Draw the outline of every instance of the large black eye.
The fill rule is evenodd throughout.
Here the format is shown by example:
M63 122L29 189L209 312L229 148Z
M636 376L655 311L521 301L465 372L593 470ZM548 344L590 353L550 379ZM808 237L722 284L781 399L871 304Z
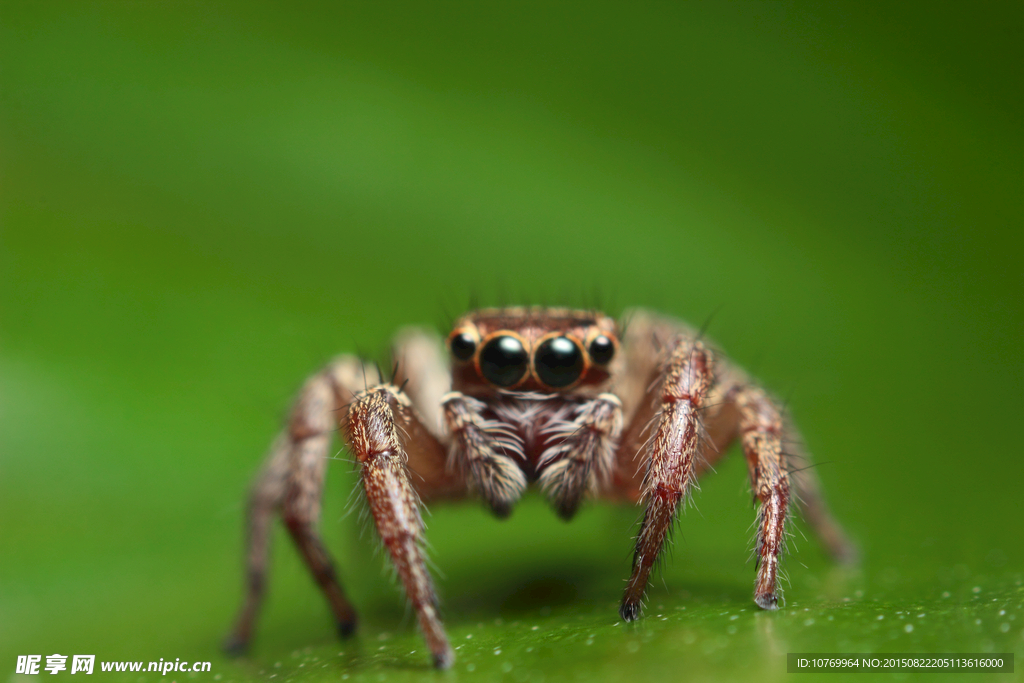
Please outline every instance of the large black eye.
M591 342L589 349L589 353L592 360L596 363L603 365L608 363L613 358L615 350L613 342L606 335L600 335Z
M511 336L499 336L489 341L481 351L480 360L480 368L483 375L488 381L498 386L508 387L515 384L523 377L527 370L528 358L527 352L519 340Z
M573 384L580 376L584 363L581 350L573 341L565 337L555 337L543 342L537 349L534 360L534 364L537 375L544 384L553 387L563 387Z
M474 354L476 347L476 342L473 336L466 332L461 332L451 338L450 343L451 353L458 359L464 361L469 360Z

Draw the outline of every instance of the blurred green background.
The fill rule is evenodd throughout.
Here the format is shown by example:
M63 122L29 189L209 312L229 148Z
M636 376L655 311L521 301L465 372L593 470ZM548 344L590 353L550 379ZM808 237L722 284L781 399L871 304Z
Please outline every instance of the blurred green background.
M864 551L860 571L840 571L798 534L783 611L759 614L750 599L754 568L747 558L752 514L742 458L734 457L703 484L639 625L619 625L616 608L628 570L635 509L594 504L565 526L534 496L501 524L473 505L432 509L429 533L458 662L445 680L774 680L786 677L786 652L1009 652L1024 653L1024 542L1020 509L1022 381L1022 5L765 4L605 5L500 4L2 3L0 18L0 663L13 675L16 654L96 654L99 660L211 659L216 682L434 679L414 624L347 501L356 480L343 460L331 467L322 526L363 622L357 639L339 643L317 590L279 529L269 599L250 659L232 662L217 651L240 597L242 495L301 380L337 351L379 355L399 325L433 325L479 301L593 303L595 295L610 313L643 305L701 323L717 310L709 334L789 404L818 460L830 501Z

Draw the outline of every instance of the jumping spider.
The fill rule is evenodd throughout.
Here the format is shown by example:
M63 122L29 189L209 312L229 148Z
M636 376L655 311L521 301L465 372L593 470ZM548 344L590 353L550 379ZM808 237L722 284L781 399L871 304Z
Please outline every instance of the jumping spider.
M339 582L317 530L322 489L333 429L338 426L357 461L370 512L411 603L437 669L450 667L455 657L437 612L438 603L424 558L421 502L479 496L497 517L507 517L529 483L537 483L562 519L572 519L585 495L642 504L646 509L635 543L633 566L619 610L624 621L637 620L650 574L678 511L698 476L711 467L737 438L741 441L757 503L755 604L764 609L777 609L779 597L779 562L784 550L791 495L830 555L841 560L853 558L853 547L826 507L812 469L788 467L794 456L783 449L799 441L772 399L734 366L719 357L694 330L677 321L641 310L633 313L624 332L610 317L596 311L549 308L482 309L460 317L447 339L447 355L436 336L414 329L399 334L394 345L395 377L388 383L353 356L341 356L305 383L286 429L278 436L252 490L248 508L247 547L248 592L227 648L238 653L248 646L265 585L270 522L277 511L327 599L342 637L354 632L357 617Z

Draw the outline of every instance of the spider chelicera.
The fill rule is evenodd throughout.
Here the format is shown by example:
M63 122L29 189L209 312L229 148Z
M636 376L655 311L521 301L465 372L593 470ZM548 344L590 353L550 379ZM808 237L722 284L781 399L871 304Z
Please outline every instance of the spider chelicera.
M754 602L763 609L776 609L780 598L779 575L792 499L828 552L839 561L853 559L854 549L824 503L817 478L794 449L800 441L773 399L682 322L645 311L634 311L625 330L599 311L553 308L506 308L476 310L457 320L444 345L436 336L415 328L398 334L394 345L395 377L388 383L356 357L342 355L305 383L286 428L277 438L250 494L247 533L248 592L227 647L235 653L247 649L265 586L270 522L278 512L327 600L343 637L354 632L357 617L339 582L317 529L323 484L333 430L338 426L359 467L369 511L413 608L436 667L447 668L455 658L439 616L437 600L425 561L421 503L476 495L499 517L507 517L529 484L537 483L561 518L571 519L587 496L642 504L645 511L636 539L632 570L621 602L620 615L627 622L638 618L649 576L679 510L696 480L739 439L745 456L757 505Z

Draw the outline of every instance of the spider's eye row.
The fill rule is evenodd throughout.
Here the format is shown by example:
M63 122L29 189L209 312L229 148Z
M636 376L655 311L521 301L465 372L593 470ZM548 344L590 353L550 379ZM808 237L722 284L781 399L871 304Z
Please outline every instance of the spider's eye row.
M584 360L581 348L572 340L564 336L551 338L545 341L537 348L534 358L534 365L538 378L545 384L549 386L559 388L571 385L580 377L584 366Z
M610 338L604 335L600 335L591 342L589 349L589 355L594 362L603 365L607 364L613 358L615 351L614 344Z
M476 349L476 341L473 336L466 332L462 332L450 338L450 347L453 355L457 360L465 361L472 358Z
M485 379L498 386L505 387L511 386L520 381L527 371L528 363L528 355L521 341L512 335L503 335L494 338L486 343L481 351L479 362L481 372Z

